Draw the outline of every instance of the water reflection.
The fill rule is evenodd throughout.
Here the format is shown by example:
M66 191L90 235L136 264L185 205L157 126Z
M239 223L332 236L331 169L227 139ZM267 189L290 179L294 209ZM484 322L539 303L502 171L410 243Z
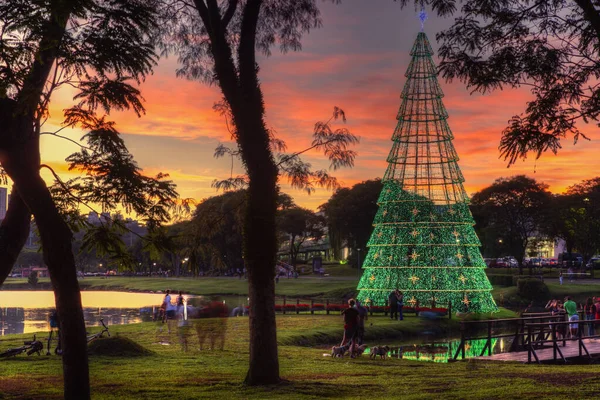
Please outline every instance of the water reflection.
M103 318L109 324L127 324L151 321L155 307L161 303L163 295L159 294L112 292L90 292L81 292L86 326L99 326L99 319ZM0 291L0 335L20 333L28 333L49 330L49 316L54 306L54 293L49 291Z
M440 363L446 363L450 360L452 360L458 349L460 344L460 340L456 340L443 343L419 344L414 344L398 346L389 345L389 351L386 356L402 359ZM465 348L465 358L479 357L486 345L486 339L473 340L466 341ZM501 353L505 351L506 345L503 339L492 339L492 354ZM367 349L364 354L370 354L371 349ZM457 359L462 359L460 352Z

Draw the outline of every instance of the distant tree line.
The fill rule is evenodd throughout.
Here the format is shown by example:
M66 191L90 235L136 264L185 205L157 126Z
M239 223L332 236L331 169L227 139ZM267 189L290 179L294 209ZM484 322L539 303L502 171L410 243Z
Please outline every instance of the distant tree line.
M522 268L527 248L541 240L565 240L567 251L581 253L586 261L600 250L600 178L585 180L568 188L564 194L554 194L548 191L548 185L522 175L505 178L499 178L490 185L473 194L470 207L476 223L475 228L482 244L482 253L488 257L514 256ZM287 246L290 262L295 265L299 247L309 238L317 240L327 235L335 259L342 259L342 248L349 248L348 260L354 266L358 263L357 252L365 250L372 231L372 222L378 208L377 202L382 186L379 178L359 183L350 188L340 188L315 212L297 206L288 195L282 194L278 203L277 228L280 246ZM244 204L244 190L237 190L207 199L198 205L191 221L183 222L171 228L172 235L180 235L184 239L176 241L180 258L189 258L188 274L217 269L234 271L244 266L240 246L242 238L241 221Z

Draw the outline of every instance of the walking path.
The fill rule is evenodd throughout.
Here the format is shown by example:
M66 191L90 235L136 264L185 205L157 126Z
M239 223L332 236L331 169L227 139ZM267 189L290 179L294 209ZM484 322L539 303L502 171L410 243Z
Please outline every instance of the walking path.
M495 354L490 356L487 356L473 357L478 360L497 361L520 362L524 363L528 362L528 351L520 351L518 352L512 352ZM565 359L580 357L578 341L567 341L565 346L560 345L560 349ZM600 355L600 340L594 339L583 339L583 342L588 351L591 356ZM554 352L552 347L547 347L549 348L536 349L536 353L540 361L549 361L554 359ZM586 356L585 351L583 349L582 352L583 356ZM532 362L536 361L532 354ZM556 356L560 361L560 355Z

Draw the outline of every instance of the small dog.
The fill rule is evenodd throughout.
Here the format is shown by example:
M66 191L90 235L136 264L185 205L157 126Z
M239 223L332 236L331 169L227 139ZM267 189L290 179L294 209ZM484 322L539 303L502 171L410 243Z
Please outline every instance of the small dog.
M352 358L359 357L363 354L367 347L366 343L362 345L358 346L357 345L351 353L351 356Z
M344 346L333 346L331 350L331 356L334 357L339 357L343 358L347 350L348 349Z
M374 358L375 359L378 355L383 359L387 358L387 353L388 353L390 349L387 345L385 346L375 346L371 348L370 354L370 358Z

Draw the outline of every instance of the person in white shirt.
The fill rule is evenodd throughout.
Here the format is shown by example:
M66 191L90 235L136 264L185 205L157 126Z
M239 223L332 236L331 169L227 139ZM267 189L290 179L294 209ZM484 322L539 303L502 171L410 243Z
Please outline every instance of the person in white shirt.
M164 308L165 312L163 322L166 320L170 319L174 319L177 307L173 305L171 301L170 290L167 290L164 298L162 307Z

